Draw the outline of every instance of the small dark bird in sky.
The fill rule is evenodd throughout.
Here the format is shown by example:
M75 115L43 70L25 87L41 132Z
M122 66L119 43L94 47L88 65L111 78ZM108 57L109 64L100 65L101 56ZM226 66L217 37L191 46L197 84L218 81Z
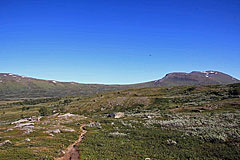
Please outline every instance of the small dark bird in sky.
M152 56L150 53L149 56Z

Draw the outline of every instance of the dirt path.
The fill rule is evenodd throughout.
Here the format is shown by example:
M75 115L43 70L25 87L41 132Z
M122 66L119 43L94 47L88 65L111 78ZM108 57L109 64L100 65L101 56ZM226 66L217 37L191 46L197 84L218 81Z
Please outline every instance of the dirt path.
M65 152L64 156L63 156L59 158L54 158L54 160L80 160L80 152L78 147L82 140L85 133L86 135L87 131L85 130L84 129L85 124L84 124L80 126L81 133L78 140L77 140L66 149Z

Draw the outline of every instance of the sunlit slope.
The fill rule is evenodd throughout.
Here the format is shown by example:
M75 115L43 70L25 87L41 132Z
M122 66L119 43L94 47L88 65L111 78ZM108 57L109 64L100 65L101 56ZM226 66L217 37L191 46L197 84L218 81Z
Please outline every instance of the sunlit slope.
M227 84L238 83L240 81L234 78L229 75L219 72L215 71L211 71L199 72L195 71L190 73L170 73L161 79L153 81L142 83L126 85L114 85L92 84L85 84L73 82L62 82L51 80L46 80L31 78L13 74L5 73L0 73L0 99L15 98L28 98L51 97L74 96L86 94L92 94L124 89L135 88L144 88L160 86L172 86L195 85L204 85Z

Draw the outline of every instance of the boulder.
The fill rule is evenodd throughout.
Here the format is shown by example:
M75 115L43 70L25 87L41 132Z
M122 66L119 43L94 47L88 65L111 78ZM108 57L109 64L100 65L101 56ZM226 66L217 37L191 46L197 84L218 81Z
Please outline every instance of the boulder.
M58 129L53 129L55 130L51 130L51 133L55 133L56 134L62 132Z
M111 113L107 115L107 117L118 118L116 119L124 117L124 112L118 112L116 113Z
M60 129L55 129L46 131L48 133L52 133L56 134L61 133Z
M8 144L12 144L13 143L9 140L5 140L4 142L0 143L0 147L1 146Z
M169 145L176 145L178 143L176 141L169 139L167 141L168 146Z
M115 113L115 118L120 118L124 117L125 113L124 115L124 112L119 112Z
M26 138L25 141L29 142L32 141L28 138Z
M54 137L54 136L51 132L49 135L53 137Z

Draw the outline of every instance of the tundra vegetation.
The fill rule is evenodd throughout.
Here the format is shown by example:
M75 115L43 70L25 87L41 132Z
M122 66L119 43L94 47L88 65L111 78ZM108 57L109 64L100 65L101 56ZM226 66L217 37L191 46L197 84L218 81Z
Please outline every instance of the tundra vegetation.
M75 97L52 98L3 101L0 104L0 159L7 160L19 159L40 160L52 160L57 157L61 157L68 146L76 141L81 133L80 126L85 123L87 132L79 146L82 160L106 160L117 159L122 160L131 159L142 160L148 158L153 160L182 159L227 159L236 160L240 159L240 84L227 85L188 86L129 89L91 95L86 95ZM109 116L107 115L121 113L119 117Z

